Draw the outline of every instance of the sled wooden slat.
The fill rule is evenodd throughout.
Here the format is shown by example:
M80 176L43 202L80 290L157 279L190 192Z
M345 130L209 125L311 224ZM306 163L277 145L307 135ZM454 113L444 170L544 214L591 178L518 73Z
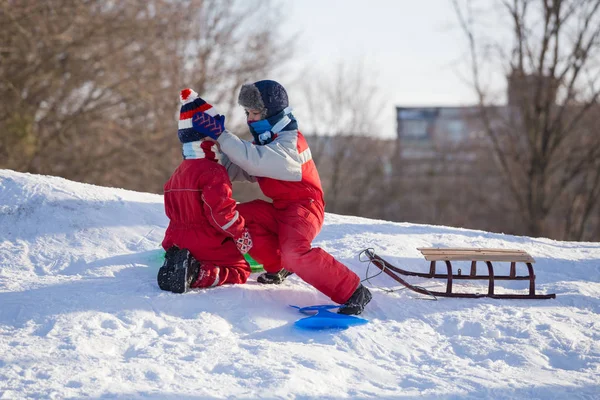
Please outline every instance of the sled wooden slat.
M419 248L418 250L423 254L426 260L431 261L486 261L536 263L534 258L526 252L522 250L498 249L489 249L443 248Z
M485 252L486 253L495 253L524 254L529 254L523 250L513 249L506 249L484 248L439 248L419 248L417 249L424 253L454 252L458 252L468 254Z

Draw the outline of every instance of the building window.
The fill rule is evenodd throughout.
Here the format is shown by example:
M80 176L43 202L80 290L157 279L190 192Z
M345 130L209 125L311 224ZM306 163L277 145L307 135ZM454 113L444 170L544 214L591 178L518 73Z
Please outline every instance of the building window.
M445 129L447 132L449 140L456 142L462 141L466 136L466 128L462 120L451 120L446 123Z
M427 120L421 120L416 119L412 120L402 120L402 127L401 136L410 139L424 139L428 138L428 125L429 125Z

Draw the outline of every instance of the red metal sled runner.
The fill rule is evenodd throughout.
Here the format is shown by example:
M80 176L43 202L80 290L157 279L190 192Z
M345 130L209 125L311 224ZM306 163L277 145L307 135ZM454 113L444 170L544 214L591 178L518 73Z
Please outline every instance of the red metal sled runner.
M499 299L548 299L555 298L556 294L535 294L535 276L532 265L535 261L529 254L522 250L492 249L444 248L419 248L426 260L430 261L430 269L428 273L412 272L394 266L379 256L371 249L364 250L365 254L373 264L399 283L418 293L440 297L473 298L489 297ZM496 280L510 280L514 281L529 280L529 294L494 294L494 285ZM488 280L488 294L478 293L459 293L453 292L453 280ZM430 278L446 279L446 292L432 291L411 284L404 280L400 275ZM510 270L509 275L495 275L492 262L510 262ZM455 274L451 261L471 261L471 267L468 274L463 274L459 267ZM516 275L516 263L523 263L527 265L528 275ZM487 275L477 275L477 262L484 262L487 267ZM436 266L436 261L444 261L446 266L446 273L437 273Z

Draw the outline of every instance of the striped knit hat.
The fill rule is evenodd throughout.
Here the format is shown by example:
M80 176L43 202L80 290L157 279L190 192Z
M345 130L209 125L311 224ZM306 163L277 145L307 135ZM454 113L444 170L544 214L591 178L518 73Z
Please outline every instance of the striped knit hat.
M194 131L192 124L192 118L195 113L202 112L214 117L217 113L214 107L200 98L196 92L189 88L181 90L180 99L182 105L180 111L180 116L178 126L178 136L181 143L186 143L198 141L207 136Z

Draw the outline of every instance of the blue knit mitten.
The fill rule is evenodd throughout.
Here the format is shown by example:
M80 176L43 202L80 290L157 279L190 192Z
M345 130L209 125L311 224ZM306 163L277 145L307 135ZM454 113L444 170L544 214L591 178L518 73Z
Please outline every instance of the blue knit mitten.
M223 115L217 115L213 117L208 114L204 112L198 112L192 116L192 123L194 130L201 134L211 138L217 141L218 138L224 130L225 116Z

